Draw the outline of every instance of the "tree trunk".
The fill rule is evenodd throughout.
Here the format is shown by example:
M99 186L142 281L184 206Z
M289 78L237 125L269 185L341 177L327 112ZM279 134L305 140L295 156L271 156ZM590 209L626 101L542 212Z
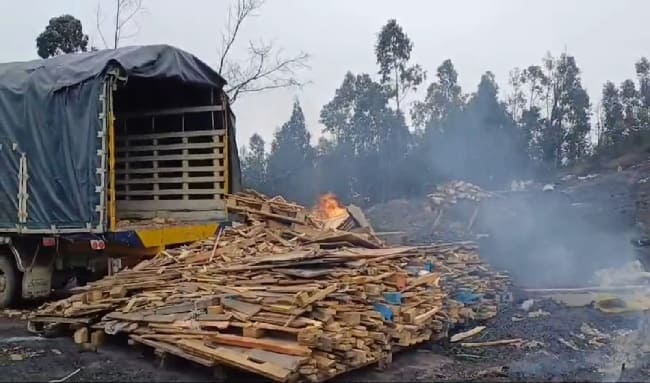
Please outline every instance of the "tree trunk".
M116 49L118 47L119 37L119 21L121 4L121 0L116 0L116 10L115 23L114 44L114 48L112 49Z
M396 109L398 113L400 110L399 88L399 78L398 69L396 66L395 70L396 82L396 86L395 90L396 94Z

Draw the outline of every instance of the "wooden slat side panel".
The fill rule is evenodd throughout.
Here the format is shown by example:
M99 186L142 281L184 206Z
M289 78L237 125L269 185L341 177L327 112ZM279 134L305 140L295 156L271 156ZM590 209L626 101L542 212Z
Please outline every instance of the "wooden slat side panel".
M221 142L201 142L197 143L182 143L170 144L148 145L132 145L120 147L117 148L117 153L119 154L128 153L157 150L161 151L174 150L183 150L202 149L223 148L224 144Z
M213 172L216 174L222 173L225 170L223 166L217 166L191 166L181 167L183 166L175 167L160 167L155 169L151 168L131 168L127 170L125 169L117 169L116 173L117 175L132 174L142 174L165 173L180 173L184 172L193 173L200 173Z
M221 136L225 134L225 130L221 129L217 129L215 130L209 130L183 131L172 132L162 133L140 134L134 134L124 135L116 137L118 142L138 140L157 139L173 138L192 137L204 137Z
M225 177L221 176L208 176L200 177L202 176L194 177L190 176L184 177L161 177L159 173L159 178L145 178L129 179L117 180L118 184L126 185L145 184L151 184L155 183L162 184L190 183L202 183L223 182Z
M119 157L116 159L118 164L122 163L131 162L165 161L200 160L206 160L223 159L223 153L208 153L208 154L168 155L161 154L150 156L139 156ZM159 152L165 149L158 149Z
M148 219L156 217L172 218L186 221L225 220L225 207L223 201L226 170L224 165L225 147L225 129L202 129L189 119L181 118L175 126L176 120L152 119L150 128L145 120L129 120L129 128L122 131L117 137L118 142L117 175L117 195L119 214L122 219Z
M118 210L123 211L189 211L225 210L225 204L223 200L219 199L215 199L213 200L169 200L147 201L118 201L117 206Z
M159 196L184 195L203 195L224 194L223 189L195 189L185 190L163 189L161 190L141 190L117 191L118 196Z
M190 222L213 221L219 221L227 219L225 211L167 211L161 210L159 211L129 211L123 212L122 217L124 219L133 219L146 220L156 218L168 218L177 221Z
M175 115L198 113L203 113L220 112L224 110L223 106L219 105L204 105L206 106L201 106L177 108L161 109L157 110L153 110L138 112L132 112L120 113L117 118L121 120L126 119L149 117L155 117Z

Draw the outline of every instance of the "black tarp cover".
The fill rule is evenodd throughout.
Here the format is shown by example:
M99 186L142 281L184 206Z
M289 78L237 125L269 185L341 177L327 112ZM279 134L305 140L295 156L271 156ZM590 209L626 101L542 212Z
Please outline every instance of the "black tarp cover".
M96 231L102 224L99 213L101 176L96 170L102 167L101 157L98 152L101 148L102 121L99 116L103 109L101 98L108 71L118 67L121 76L175 80L199 86L223 88L225 80L207 65L189 53L166 45L130 47L86 53L63 55L45 60L0 64L0 231L48 231L54 226L59 230ZM19 166L22 153L26 157L28 178L27 185L27 221L20 224L18 218ZM240 185L239 169L231 167L232 185ZM232 164L238 163L236 144L233 140L231 154ZM234 130L228 133L234 141Z

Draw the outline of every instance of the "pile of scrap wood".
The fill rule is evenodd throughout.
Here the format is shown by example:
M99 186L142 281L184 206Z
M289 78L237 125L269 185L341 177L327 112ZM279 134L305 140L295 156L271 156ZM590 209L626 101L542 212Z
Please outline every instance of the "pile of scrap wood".
M439 185L434 193L428 195L432 203L437 206L445 205L448 206L455 204L460 200L469 200L478 202L493 195L491 193L484 191L478 186L464 181L453 181L442 185Z
M457 324L493 317L507 288L508 277L489 270L479 259L476 247L470 243L435 244L425 247L387 248L370 233L325 229L302 207L277 198L268 199L260 194L247 193L230 196L226 204L230 211L241 213L246 219L246 224L227 229L214 238L164 252L129 269L80 288L74 296L41 306L30 319L31 328L54 324L66 324L75 329L74 338L80 344L100 345L106 334L127 333L132 342L153 347L157 352L171 354L208 366L226 366L249 371L276 381L324 381L344 372L372 363L389 364L394 350L447 336L447 331Z
M463 181L453 181L446 184L438 186L435 192L428 195L431 207L435 215L435 218L432 229L435 238L469 238L472 234L472 229L477 219L481 201L494 195L473 184Z

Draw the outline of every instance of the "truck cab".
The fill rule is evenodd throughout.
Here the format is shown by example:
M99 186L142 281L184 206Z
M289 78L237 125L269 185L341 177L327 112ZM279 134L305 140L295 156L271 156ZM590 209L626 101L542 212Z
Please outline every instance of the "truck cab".
M21 299L48 297L53 287L62 287L74 277L78 284L115 271L161 252L165 248L212 237L227 221L224 195L240 190L240 170L234 131L235 119L223 88L225 80L196 57L177 48L161 45L125 48L59 56L49 59L20 63L0 64L0 201L0 247L0 307L8 306Z

